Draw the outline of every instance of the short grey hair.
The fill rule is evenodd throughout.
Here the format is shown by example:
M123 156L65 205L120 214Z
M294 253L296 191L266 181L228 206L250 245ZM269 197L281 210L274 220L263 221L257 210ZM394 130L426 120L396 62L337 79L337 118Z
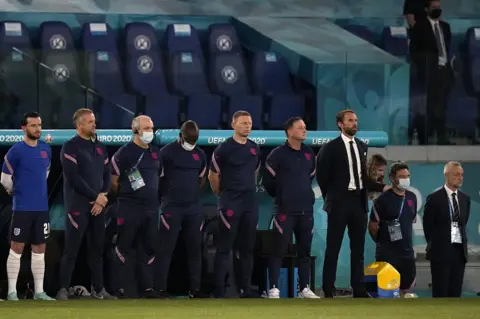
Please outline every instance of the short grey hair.
M444 167L444 175L446 175L447 174L449 169L452 167L462 167L461 163L460 163L456 161L450 161L446 163Z
M152 119L148 116L144 115L140 115L136 117L132 120L132 129L140 130L140 120L143 118L150 120Z

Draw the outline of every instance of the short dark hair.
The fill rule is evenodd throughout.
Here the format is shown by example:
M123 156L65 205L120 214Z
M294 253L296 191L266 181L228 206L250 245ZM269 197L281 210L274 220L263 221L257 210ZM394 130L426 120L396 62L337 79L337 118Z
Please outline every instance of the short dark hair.
M40 114L37 112L28 112L23 115L23 117L21 123L22 126L26 126L28 123L28 119L31 118L40 118Z
M338 128L340 129L340 127L338 125L339 121L340 122L344 123L343 122L345 115L350 113L355 114L355 112L353 110L349 109L345 109L340 111L336 114L336 123Z
M440 2L440 0L426 0L425 3L425 8L429 8L431 3L434 2Z
M291 117L285 122L284 127L285 134L288 136L288 135L287 131L292 128L294 124L298 121L303 121L303 118L301 117Z
M233 115L232 119L235 120L242 116L247 116L251 117L251 115L248 111L240 110L238 111L236 111Z
M182 133L193 134L193 133L198 131L199 130L198 126L196 122L191 120L187 120L189 121L184 122L181 127L181 131Z
M409 166L404 162L400 161L393 163L391 167L390 166L389 176L393 177L396 176L397 172L401 170L405 169L409 170Z

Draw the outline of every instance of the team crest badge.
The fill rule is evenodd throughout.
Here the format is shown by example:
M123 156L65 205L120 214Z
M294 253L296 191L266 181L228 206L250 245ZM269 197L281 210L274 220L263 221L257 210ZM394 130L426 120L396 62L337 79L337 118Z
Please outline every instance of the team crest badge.
M21 231L20 228L14 228L14 232L13 232L15 236L18 236L19 235Z

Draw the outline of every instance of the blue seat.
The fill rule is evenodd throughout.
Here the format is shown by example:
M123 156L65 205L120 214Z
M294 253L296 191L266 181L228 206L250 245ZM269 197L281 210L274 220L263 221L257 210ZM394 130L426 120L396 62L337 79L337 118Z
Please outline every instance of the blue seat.
M446 108L446 126L458 133L474 137L477 124L478 112L478 106L479 102L476 97L468 96L464 84L464 82L461 77L457 75L455 79L455 84L449 95Z
M150 116L156 125L161 128L178 128L179 122L179 100L177 96L170 95L167 89L162 61L156 52L138 51L129 55L127 63L127 78L133 91L145 98L145 114Z
M202 59L203 59L203 54L199 37L197 30L189 24L169 24L166 29L166 33L165 37L166 43L166 48L169 55L177 53L185 52L189 52L193 53Z
M268 115L268 127L271 129L281 129L288 118L298 116L303 117L305 114L305 99L303 95L296 94L291 80L288 66L283 57L276 53L272 52L257 52L253 60L253 75L252 75L254 87L256 92L263 95L268 101L269 110Z
M480 27L468 28L466 35L467 59L468 68L467 69L467 73L468 85L472 88L475 94L480 94Z
M29 36L28 31L26 27L23 23L15 21L9 21L5 22L0 22L0 54L3 56L8 56L12 52L13 48L15 48L21 51L30 51L32 48L31 40Z
M88 52L104 51L117 53L118 51L116 43L115 35L113 30L108 24L104 23L84 23L82 30L82 37L83 49Z
M40 24L41 44L42 52L49 51L64 50L71 51L75 50L75 48L71 31L67 24L62 22L52 21L47 21Z
M400 58L404 58L408 56L408 36L406 27L398 26L393 26L389 27L385 27L382 32L382 46L385 51L391 54Z
M235 28L230 24L214 24L209 27L209 52L212 54L223 53L227 52L236 53L241 53L241 47L240 42L237 36Z
M358 37L370 43L374 43L374 35L372 31L366 27L361 25L348 25L344 27L344 29Z
M177 94L187 98L186 114L186 118L192 120L196 121L199 126L205 128L219 128L221 113L221 99L219 96L211 95L208 87L202 60L198 55L187 52L180 52L172 55L170 59L170 68L169 73L173 90Z
M160 47L156 35L155 30L152 25L147 23L139 22L128 23L125 27L126 39L126 49L128 54L134 54L139 51L156 52L156 53L160 51Z
M88 55L89 88L92 88L99 95L96 95L96 105L99 109L99 122L101 127L106 129L123 128L129 128L131 125L131 121L136 113L136 97L126 93L125 88L120 69L118 56L114 52L98 51Z
M86 104L86 91L80 82L77 66L72 54L67 51L60 51L56 50L44 54L44 67L39 67L39 109L42 116L42 123L46 128L65 129L73 128L72 115L79 106Z
M214 92L221 95L227 99L227 114L229 118L237 111L242 110L250 112L252 119L252 128L260 130L263 126L263 118L262 120L263 104L262 97L254 95L251 88L243 61L240 55L235 53L223 53L211 56L210 73L211 86Z

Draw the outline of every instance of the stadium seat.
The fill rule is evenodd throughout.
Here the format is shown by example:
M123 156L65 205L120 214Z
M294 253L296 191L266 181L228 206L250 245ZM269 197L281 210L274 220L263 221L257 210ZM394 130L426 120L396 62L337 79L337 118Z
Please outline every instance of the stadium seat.
M177 53L188 52L192 53L199 57L203 60L203 54L199 37L197 30L189 24L171 24L167 26L165 38L166 42L166 48L169 55Z
M304 96L295 93L291 80L288 66L283 58L278 54L271 52L259 52L255 54L253 62L253 85L256 92L263 95L266 98L269 110L268 115L268 127L271 129L281 129L288 118L296 116L305 116L305 100Z
M113 52L98 51L94 53L90 53L88 57L89 88L92 88L99 95L96 95L97 105L100 117L99 122L101 128L110 129L130 128L132 119L136 113L136 97L125 92L125 88L119 66L118 56Z
M71 51L75 50L73 39L70 29L66 24L62 22L52 21L43 22L40 26L41 42L41 47L44 52L60 50L64 50Z
M21 22L2 22L0 25L0 52L1 60L0 64L1 76L1 81L0 90L2 105L0 105L0 125L5 128L19 128L22 117L25 112L37 109L37 70L36 63L32 58L31 44L27 29ZM14 47L21 51L16 51Z
M480 94L480 27L475 27L467 30L466 38L467 56L467 63L468 67L466 69L468 82L468 86L472 89L474 94Z
M145 114L151 117L156 126L160 128L178 128L179 121L179 100L177 96L170 95L167 89L162 61L156 52L140 51L129 53L127 65L127 78L133 91L145 98Z
M252 128L257 129L261 129L263 125L263 121L262 117L263 107L262 97L253 95L248 79L245 67L242 59L240 55L235 53L223 53L211 56L210 71L210 76L211 86L214 92L226 98L227 102L227 115L229 120L237 110L244 110L250 112L253 124Z
M160 52L160 47L156 36L155 29L151 25L147 23L138 22L128 23L125 27L126 39L126 46L127 54L135 54L139 51Z
M361 25L348 25L344 27L344 29L358 37L370 43L374 43L374 35L372 31L366 27Z
M382 45L384 50L389 53L400 58L406 59L408 55L408 39L407 28L402 26L393 26L389 27L384 27L382 34Z
M83 49L88 52L104 51L117 53L118 51L116 43L115 35L112 28L108 24L104 23L85 23L83 26L82 35Z
M230 24L214 24L209 27L209 50L210 54L215 54L228 52L235 53L241 53L241 46L234 27Z
M39 109L42 116L43 125L48 128L65 129L72 128L72 115L78 107L86 104L86 90L81 86L77 67L73 55L67 51L51 51L44 55L44 63L46 67L39 67L39 98L40 104Z
M177 94L187 98L186 113L186 118L197 122L200 127L214 129L219 127L221 115L221 97L210 94L207 83L202 60L200 56L189 52L182 52L171 55L170 66L169 70L173 91Z
M453 130L457 133L465 134L474 137L477 122L478 110L478 102L477 98L468 95L465 89L464 82L461 77L457 75L455 79L455 84L449 96L446 109L446 127Z

